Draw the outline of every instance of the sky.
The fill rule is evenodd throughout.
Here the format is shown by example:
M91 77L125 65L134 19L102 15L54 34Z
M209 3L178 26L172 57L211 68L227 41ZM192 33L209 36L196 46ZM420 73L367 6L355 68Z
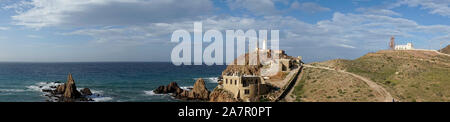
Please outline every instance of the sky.
M170 61L171 50L178 44L170 42L173 31L181 29L193 30L193 22L203 22L203 30L216 29L223 33L227 30L271 29L280 30L280 48L285 50L291 56L302 56L306 62L321 61L339 58L344 59L355 59L369 52L387 49L390 37L395 36L397 44L405 44L411 41L416 48L427 49L440 49L442 45L448 45L450 41L450 0L0 0L0 62L81 62L114 61Z

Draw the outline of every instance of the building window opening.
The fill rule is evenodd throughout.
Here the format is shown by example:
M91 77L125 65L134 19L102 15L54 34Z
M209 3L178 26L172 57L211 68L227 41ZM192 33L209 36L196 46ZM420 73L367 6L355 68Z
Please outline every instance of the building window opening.
M243 81L242 85L243 83L243 87L247 87L248 86L248 82L247 81Z
M249 89L245 89L244 94L249 95L247 94L251 94L250 93Z

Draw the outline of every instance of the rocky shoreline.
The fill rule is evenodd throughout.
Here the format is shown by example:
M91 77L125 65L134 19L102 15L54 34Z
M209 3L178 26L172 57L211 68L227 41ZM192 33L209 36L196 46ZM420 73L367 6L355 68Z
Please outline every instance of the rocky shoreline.
M156 94L169 94L177 99L183 100L194 101L203 101L208 102L206 101L213 102L236 102L239 100L234 99L226 92L219 90L214 89L212 92L207 90L205 83L205 81L201 78L199 78L194 84L193 88L190 90L185 90L181 88L180 88L176 82L172 82L170 83L166 86L160 86L156 89L152 91Z
M209 100L209 95L210 91L206 88L205 81L201 78L199 78L195 83L192 89L190 90L185 90L181 88L180 88L176 82L172 82L170 83L166 86L160 86L156 89L152 91L156 94L170 94L174 97L178 99L187 100L199 100L203 101L205 100Z

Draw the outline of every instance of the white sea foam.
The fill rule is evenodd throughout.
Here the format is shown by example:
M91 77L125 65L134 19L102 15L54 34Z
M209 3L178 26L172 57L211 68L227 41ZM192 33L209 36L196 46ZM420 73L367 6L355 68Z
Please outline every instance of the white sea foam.
M208 78L203 78L206 82L211 83L218 83L218 77L206 77ZM195 80L200 79L198 78L192 78Z
M91 88L91 92L94 94L103 94L103 91L101 90L92 90Z
M90 98L96 102L105 102L113 100L113 98L111 97L97 97L93 98Z
M102 90L98 90L90 89L91 93L94 94L100 94L98 95L103 94L103 91ZM85 88L77 88L78 91L80 91Z
M193 87L194 86L184 86L180 87L181 89L190 91Z
M157 94L152 91L154 90L150 90L148 91L144 91L145 96L146 95L153 96L157 96L166 95L164 94Z
M24 92L29 90L23 89L0 89L0 92Z
M211 83L218 83L218 77L208 77L210 78L205 78Z
M54 90L56 89L51 87L54 86L54 87L60 85L64 83L47 82L39 82L34 85L27 86L28 89L36 91L40 91L40 92L44 89L49 89Z
M93 94L85 97L90 98L93 100L95 101L93 102L105 102L113 100L113 98L108 96L105 96L103 95L103 91L99 90L91 90L92 93Z

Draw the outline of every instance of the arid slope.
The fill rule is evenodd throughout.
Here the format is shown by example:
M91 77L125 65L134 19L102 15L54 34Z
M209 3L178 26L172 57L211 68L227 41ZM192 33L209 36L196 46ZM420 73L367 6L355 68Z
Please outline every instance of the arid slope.
M424 51L414 50L402 51L384 50L374 53L370 53L354 60L343 60L341 59L309 64L315 66L328 67L333 69L345 71L370 79L388 91L396 101L450 101L450 56L431 51ZM372 97L377 97L377 95L372 93L373 89L368 88L360 81L354 77L334 71L325 71L317 69L305 68L305 75L300 80L304 80L302 86L298 85L296 91L300 101L376 101L379 99L372 99ZM313 94L308 92L314 91ZM355 91L359 89L359 93Z

